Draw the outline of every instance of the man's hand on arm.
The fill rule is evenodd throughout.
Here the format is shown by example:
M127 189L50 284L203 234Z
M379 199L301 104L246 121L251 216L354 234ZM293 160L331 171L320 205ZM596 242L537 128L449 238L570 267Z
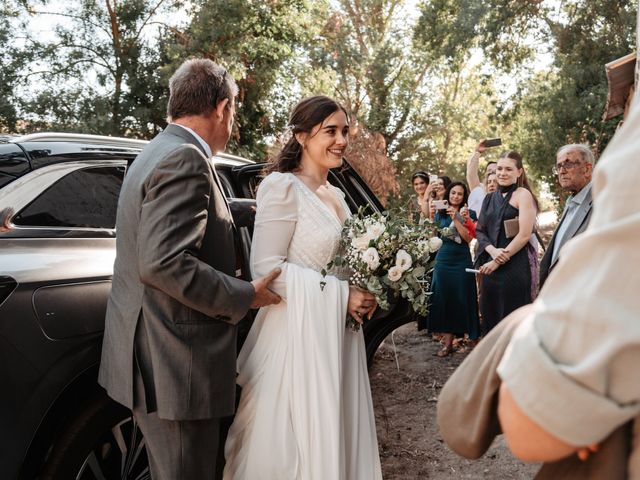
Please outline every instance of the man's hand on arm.
M277 304L281 301L281 297L269 289L269 285L273 280L279 276L281 272L281 268L275 268L263 277L256 279L251 282L255 290L254 298L251 304L251 308L257 308L273 304Z

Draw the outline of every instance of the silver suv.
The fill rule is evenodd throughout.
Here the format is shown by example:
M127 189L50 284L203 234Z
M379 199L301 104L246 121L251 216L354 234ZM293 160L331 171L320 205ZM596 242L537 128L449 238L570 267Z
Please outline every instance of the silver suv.
M3 387L0 403L0 479L143 479L149 476L144 440L127 409L109 399L96 382L107 298L110 288L115 249L115 220L118 195L127 167L145 145L144 141L87 135L57 134L36 134L0 140L0 383ZM248 206L252 205L263 166L242 158L221 154L213 160L240 225L240 252L245 266L238 274L249 279L247 264L252 230ZM399 303L391 311L378 313L363 329L370 363L379 344L393 329L412 320L414 315L406 303ZM363 205L380 211L381 205L356 172L348 166L331 173L330 181L343 190L353 212ZM254 317L252 311L238 327L240 343L245 338Z

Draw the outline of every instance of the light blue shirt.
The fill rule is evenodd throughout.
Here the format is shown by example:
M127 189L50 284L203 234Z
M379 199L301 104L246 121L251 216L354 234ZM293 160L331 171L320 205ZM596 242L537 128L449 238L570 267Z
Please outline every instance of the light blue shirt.
M588 189L588 183L576 194L568 198L566 203L565 208L560 226L558 228L553 248L552 258L552 262L554 262L558 255L561 244L562 245L564 236L567 230L580 206L586 199Z

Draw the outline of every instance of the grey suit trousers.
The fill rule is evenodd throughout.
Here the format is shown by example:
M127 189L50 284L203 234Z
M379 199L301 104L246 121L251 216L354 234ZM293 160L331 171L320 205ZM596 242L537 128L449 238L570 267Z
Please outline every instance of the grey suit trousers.
M134 375L134 401L133 416L145 438L145 443L151 471L151 480L213 480L216 475L216 463L220 434L220 419L216 418L200 420L185 420L179 421L162 419L158 417L157 412L148 413L145 398L144 386L139 369L136 367Z
M144 322L140 321L135 336L134 361L134 402L133 415L145 438L145 444L150 466L152 480L213 480L216 475L216 463L220 434L220 418L197 420L170 420L159 418L156 409L156 403L153 394L153 373L145 370L140 366L150 364L150 354L148 345L145 341L146 333Z

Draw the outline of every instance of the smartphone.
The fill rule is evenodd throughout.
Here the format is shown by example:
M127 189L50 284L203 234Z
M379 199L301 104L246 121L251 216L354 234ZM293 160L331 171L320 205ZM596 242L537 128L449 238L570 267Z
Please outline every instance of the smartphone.
M498 146L502 144L501 138L493 138L489 139L486 139L483 143L484 146L488 148Z
M435 205L436 210L444 210L448 208L448 201L446 200L434 200L433 203L434 207Z
M429 177L429 182L432 183L436 182L438 180L438 176L433 174L430 174Z

